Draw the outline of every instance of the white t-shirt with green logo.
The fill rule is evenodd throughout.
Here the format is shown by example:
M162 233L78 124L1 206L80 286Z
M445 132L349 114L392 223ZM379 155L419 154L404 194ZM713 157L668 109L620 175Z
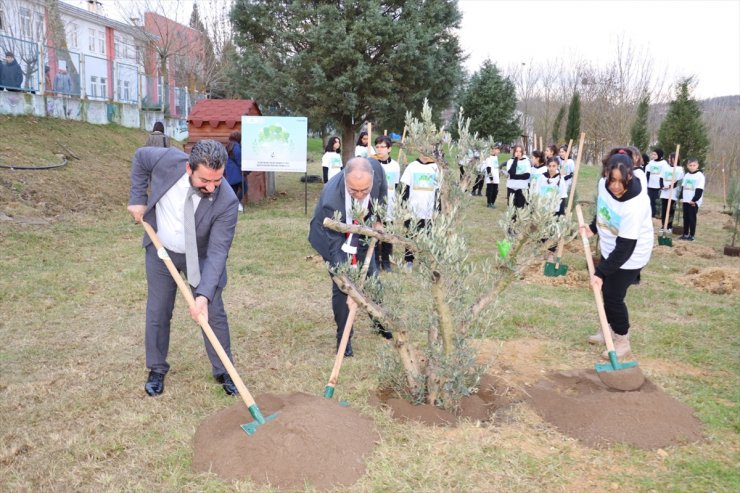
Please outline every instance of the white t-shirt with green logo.
M662 169L661 176L663 180L663 186L668 189L671 185L672 179L674 172L673 166L665 162ZM680 166L676 166L675 171L674 185L672 196L672 201L677 201L678 197L679 181L683 178L684 172L683 168ZM662 199L668 199L671 195L670 190L661 190L660 197Z
M692 200L697 189L704 189L706 180L705 176L701 171L697 171L694 173L688 173L684 175L682 183L683 188L682 197L684 203L688 203ZM703 201L703 194L696 203L697 206L701 206Z
M341 171L343 165L342 161L342 157L340 153L334 152L325 152L322 158L322 166L328 169L328 179L330 179L334 176Z
M438 168L436 163L423 164L417 160L409 164L404 171L400 181L405 185L409 187L409 208L418 219L431 219L433 215L434 211L436 192L439 188L438 177Z
M642 193L624 202L614 199L605 186L605 179L601 178L598 185L598 191L596 225L598 230L600 242L599 241L602 256L607 259L616 246L616 237L637 240L635 248L631 256L620 268L627 270L638 269L644 267L650 259L654 241L650 202L647 194Z
M398 162L392 159L391 159L389 163L380 163L385 173L387 182L387 213L386 220L390 221L394 220L395 207L396 201L396 186L399 182L400 178L400 166Z

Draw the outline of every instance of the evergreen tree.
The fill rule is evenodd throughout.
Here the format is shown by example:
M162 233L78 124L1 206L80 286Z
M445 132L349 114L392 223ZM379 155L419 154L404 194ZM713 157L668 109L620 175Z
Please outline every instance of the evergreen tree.
M674 149L679 143L681 147L680 155L696 157L703 166L706 162L706 158L709 145L709 139L707 130L702 121L700 108L698 102L691 97L691 90L694 83L693 78L686 78L679 82L676 91L676 99L670 103L668 112L658 131L659 146L668 152Z
M395 0L321 0L310 2L276 2L269 0L236 0L231 13L235 42L240 49L238 76L230 81L242 95L257 99L262 107L273 113L302 114L321 123L335 121L341 130L344 153L352 153L355 129L365 121L373 122L375 128L402 129L407 109L419 111L426 97L435 107L446 108L461 78L463 56L455 30L462 19L455 0L431 0L423 2L399 2Z
M566 109L565 105L562 105L556 116L553 127L552 134L552 141L556 146L560 139L562 123L565 117Z
M472 77L461 99L462 106L466 115L471 121L470 131L483 137L487 136L498 142L512 142L519 136L520 131L518 118L515 113L517 100L515 86L509 78L502 75L496 65L487 59L478 71Z
M578 141L580 134L580 97L578 92L574 92L568 110L568 115L565 133L565 140L567 141L571 139Z
M193 70L190 77L205 79L204 73L196 74L197 71L204 72L219 71L219 61L216 56L213 43L206 27L202 21L199 14L198 4L194 2L189 24L190 27L200 32L201 34L203 46L203 58L200 64L199 70ZM206 81L202 80L197 80L195 86L205 85ZM206 87L209 92L214 88Z
M648 119L649 107L649 95L646 94L641 100L638 106L636 119L631 128L630 134L631 136L631 144L635 146L643 152L647 151L649 144Z

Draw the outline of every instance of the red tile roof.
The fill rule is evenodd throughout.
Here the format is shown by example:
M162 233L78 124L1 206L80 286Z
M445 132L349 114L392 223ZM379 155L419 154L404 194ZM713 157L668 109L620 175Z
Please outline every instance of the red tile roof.
M234 128L237 124L241 122L241 116L246 115L262 115L257 103L253 100L229 99L204 99L196 102L187 118L188 122L197 128L201 127L204 123L208 123L215 129L221 122L225 123L227 127Z

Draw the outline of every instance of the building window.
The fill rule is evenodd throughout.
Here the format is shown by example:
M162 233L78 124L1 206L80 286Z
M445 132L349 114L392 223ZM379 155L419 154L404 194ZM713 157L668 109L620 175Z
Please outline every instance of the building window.
M89 41L88 47L90 52L95 52L95 29L89 28L89 37L88 41Z
M92 98L98 97L97 92L97 87L98 77L96 76L91 76L90 79L90 86L91 90L90 93L90 97L94 97Z
M105 33L102 31L97 31L98 43L98 51L101 55L106 53L105 46Z
M107 78L103 77L100 77L100 97L103 98L107 98Z
M70 48L78 48L78 42L77 25L73 23L69 25L69 38L68 43Z
M30 9L22 7L19 10L20 16L20 20L21 36L29 39L32 35L32 15Z
M130 81L122 81L119 79L117 84L118 92L118 99L121 101L131 101L130 93L131 95L130 86Z

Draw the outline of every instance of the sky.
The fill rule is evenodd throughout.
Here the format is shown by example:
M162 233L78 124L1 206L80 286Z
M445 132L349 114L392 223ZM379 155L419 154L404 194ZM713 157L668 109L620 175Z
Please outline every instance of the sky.
M459 0L459 7L463 15L459 36L463 49L468 56L465 67L468 72L475 72L487 57L503 70L514 65L524 63L542 65L549 59L578 59L602 64L615 58L617 40L621 38L655 64L654 71L665 75L670 84L685 76L695 76L698 81L694 94L698 99L740 94L740 0ZM149 0L179 14L177 21L188 23L193 0ZM102 0L106 15L123 20L127 17L120 12L141 0ZM207 16L214 6L231 2L227 0L198 0L203 15ZM64 0L79 6L87 5L84 0Z
M466 70L471 73L476 71L487 57L503 70L520 63L543 65L550 59L580 59L602 64L615 58L617 40L621 37L645 55L645 60L651 60L658 72L665 73L670 84L685 76L694 76L699 80L693 95L699 99L740 94L740 0L644 0L640 1L580 0L459 0L459 7L463 15L459 36L463 50L469 57L465 64Z

